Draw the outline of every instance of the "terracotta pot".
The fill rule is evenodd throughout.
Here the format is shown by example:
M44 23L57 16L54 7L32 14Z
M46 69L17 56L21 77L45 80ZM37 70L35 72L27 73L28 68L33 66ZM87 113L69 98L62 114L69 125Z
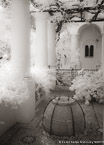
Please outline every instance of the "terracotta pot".
M77 134L78 134L84 131L85 127L85 116L82 108L80 104L76 101L71 98L65 96L61 96L56 98L51 101L50 102L46 108L44 112L43 122L43 126L45 130L46 131L50 134L52 135L65 136L71 136Z

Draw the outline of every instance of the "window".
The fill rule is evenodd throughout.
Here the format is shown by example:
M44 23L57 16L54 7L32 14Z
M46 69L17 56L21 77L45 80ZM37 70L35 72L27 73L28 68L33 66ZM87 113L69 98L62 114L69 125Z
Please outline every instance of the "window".
M85 47L85 57L88 57L89 55L89 46L87 44Z
M90 47L90 57L93 57L94 53L94 46L92 44Z
M94 45L85 45L85 57L93 57L94 55Z

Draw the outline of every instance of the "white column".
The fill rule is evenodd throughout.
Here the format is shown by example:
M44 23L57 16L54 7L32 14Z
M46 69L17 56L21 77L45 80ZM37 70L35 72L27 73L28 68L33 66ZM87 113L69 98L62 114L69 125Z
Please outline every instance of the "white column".
M55 89L56 83L56 33L55 29L56 25L55 23L50 23L52 22L48 21L48 66L50 66L50 73L54 78L52 86L52 89Z
M12 32L11 49L11 55L12 65L14 73L14 75L18 77L18 75L22 76L26 76L29 75L30 63L30 32L30 22L29 5L29 0L12 0Z
M102 46L101 59L101 63L103 71L103 79L104 77L104 34L102 34Z
M26 78L25 81L27 83L29 92L29 98L25 100L24 101L24 102L17 106L19 107L16 109L16 121L22 123L28 123L34 118L35 114L35 84L33 80L29 78Z
M103 33L102 33L102 52L101 53L102 55L101 55L101 65L102 65L102 69L103 69L103 82L104 82L104 23L103 23ZM104 108L103 108L103 141L104 141ZM104 83L103 83L104 84Z
M102 34L102 45L101 58L101 62L103 66L104 63L104 34Z
M35 19L36 17L36 38L37 46L35 60L35 67L42 68L48 68L48 56L47 41L47 23L48 13L44 12L36 12Z
M51 23L49 20L48 25L48 67L49 65L51 69L51 67L54 68L56 67L56 33L55 29L56 25L55 23Z
M30 19L29 4L29 0L12 0L12 38L11 45L12 45L11 52L11 57L13 73L16 78L14 79L17 79L22 76L23 77L29 75L30 67ZM33 83L31 79L29 77L28 79L24 78L24 79L28 85L29 95L30 96L29 99L25 100L24 101L22 104L18 105L18 109L16 109L16 120L19 122L26 123L32 120L35 114L35 88L33 87Z

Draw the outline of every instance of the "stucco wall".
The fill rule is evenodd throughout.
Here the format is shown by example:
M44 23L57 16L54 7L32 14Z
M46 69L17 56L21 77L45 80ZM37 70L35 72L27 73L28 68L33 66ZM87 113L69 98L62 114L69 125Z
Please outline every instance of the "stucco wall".
M103 47L102 44L102 35L104 31L104 22L94 22L90 24L91 23L85 22L80 22L72 24L67 24L67 26L69 25L68 29L70 33L70 35L73 35L74 34L79 36L79 44L78 48L80 49L80 64L77 68L94 69L95 69L101 65L101 61L102 57L101 59L102 47ZM95 44L94 57L92 58L86 58L84 57L85 53L83 47L85 42L88 42L86 41L91 41ZM68 69L69 67L70 62L70 58L67 58L67 65L65 65L65 61L64 57L61 57L61 66L62 64L61 68L64 69ZM68 42L69 44L69 48L70 50L71 42Z
M101 64L101 57L102 41L102 37L100 32L95 25L89 24L91 25L88 25L81 31L80 36L80 41L79 39L80 43L80 48L79 46L80 50L80 54L81 68L92 69L96 69L97 66ZM85 58L85 51L84 47L85 45L88 41L92 41L90 42L95 45L94 48L95 46L94 51L94 57L90 58Z

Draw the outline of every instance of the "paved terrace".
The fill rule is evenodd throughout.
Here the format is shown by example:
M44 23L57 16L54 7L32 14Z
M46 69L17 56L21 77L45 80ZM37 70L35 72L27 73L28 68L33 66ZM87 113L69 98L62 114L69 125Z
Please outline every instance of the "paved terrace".
M36 109L36 113L34 113L35 116L31 122L27 124L23 124L17 123L4 134L0 139L0 145L60 145L60 141L86 141L86 143L85 145L91 145L91 143L87 141L92 141L94 145L95 144L102 145L102 143L94 143L94 141L102 141L103 133L102 134L103 122L103 104L99 104L95 102L88 106L84 105L84 103L81 103L81 104L86 115L86 129L85 134L80 134L78 135L65 138L53 136L51 136L43 130L42 123L42 118L44 110L46 106L50 99L45 98L38 106ZM61 89L61 90L50 91L52 92L50 93L51 97L54 97L59 96L63 94L72 96L75 93L70 91ZM75 143L67 143L63 142L65 143L61 143L61 145L67 144L68 145L75 145ZM83 145L85 144L80 142L76 144L79 145Z

